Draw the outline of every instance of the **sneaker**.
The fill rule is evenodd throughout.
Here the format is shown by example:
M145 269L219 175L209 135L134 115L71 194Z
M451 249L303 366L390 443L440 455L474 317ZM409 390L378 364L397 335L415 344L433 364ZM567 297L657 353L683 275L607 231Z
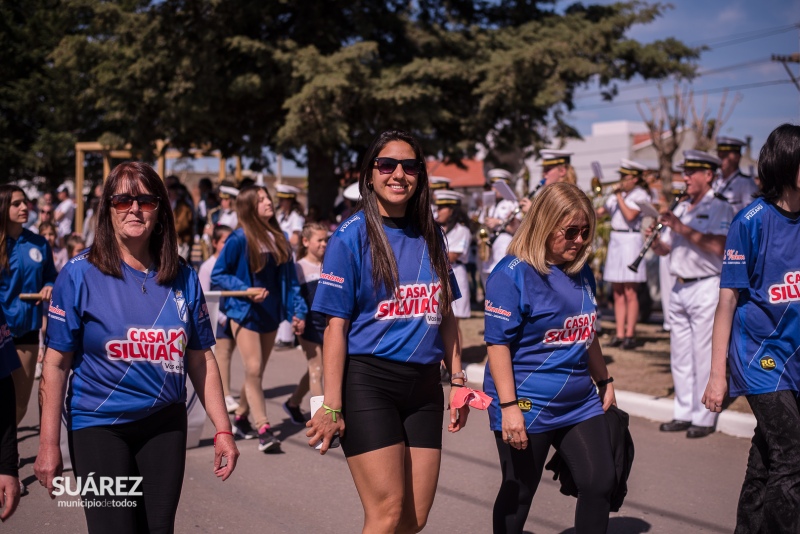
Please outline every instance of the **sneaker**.
M280 441L274 435L270 429L269 425L264 425L258 435L259 442L258 449L260 451L269 453L280 452Z
M606 346L611 347L618 347L623 343L624 339L614 335L609 342L606 343Z
M42 374L43 366L42 362L38 362L36 363L35 372L35 379L40 379Z
M294 348L294 342L286 341L276 341L273 346L273 350L279 350L277 351L288 350Z
M637 344L634 338L632 337L625 337L620 346L622 350L632 350L636 348Z
M305 425L306 421L305 417L299 406L293 406L289 405L288 400L282 404L284 410L289 416L292 423L296 425Z
M225 398L225 402L227 409L227 413L234 413L239 407L239 403L235 400L233 396L227 395Z
M246 416L235 416L233 425L235 436L245 439L253 439L259 435L249 422Z

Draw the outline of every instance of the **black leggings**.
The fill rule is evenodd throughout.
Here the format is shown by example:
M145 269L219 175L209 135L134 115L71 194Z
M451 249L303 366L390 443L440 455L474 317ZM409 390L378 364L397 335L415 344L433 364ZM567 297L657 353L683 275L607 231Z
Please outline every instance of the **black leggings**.
M142 480L138 490L144 494L140 497L108 495L96 496L91 493L83 497L84 501L94 501L93 506L84 508L89 533L172 533L184 475L186 450L187 418L185 405L177 402L149 416L134 422L85 428L69 432L69 448L75 475L85 481L92 472L96 486L100 486L100 477L122 477L141 476ZM135 501L135 506L129 506L119 507L119 501ZM127 490L131 489L131 483L126 482Z
M568 466L579 491L575 515L575 533L606 533L610 506L610 495L615 483L615 473L608 426L604 416L600 415L577 424L542 433L528 434L528 448L519 451L503 441L501 432L494 432L500 459L503 478L493 509L493 533L522 533L536 491L539 483L550 446L554 446Z
M12 377L10 375L0 380L0 475L6 475L18 477L18 452L17 441L16 408L15 390Z

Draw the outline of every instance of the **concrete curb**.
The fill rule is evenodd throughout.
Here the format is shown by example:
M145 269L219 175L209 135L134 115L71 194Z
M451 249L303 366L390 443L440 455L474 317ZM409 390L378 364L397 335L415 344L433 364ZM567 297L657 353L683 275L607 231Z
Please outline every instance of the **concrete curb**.
M619 407L631 415L659 422L666 422L673 420L673 399L659 397L626 391L616 390L615 393ZM756 421L753 415L739 412L725 411L720 414L717 423L717 431L736 437L745 438L751 438L754 432ZM485 364L469 364L466 369L471 387L482 388L485 370Z

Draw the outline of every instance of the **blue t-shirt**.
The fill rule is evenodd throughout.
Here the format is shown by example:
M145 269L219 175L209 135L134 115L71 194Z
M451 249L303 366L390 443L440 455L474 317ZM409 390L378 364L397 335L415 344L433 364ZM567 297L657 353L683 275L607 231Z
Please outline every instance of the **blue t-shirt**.
M577 275L570 277L554 265L549 275L542 275L529 264L509 254L495 268L487 280L485 308L485 342L509 346L518 400L524 416L528 433L538 433L577 423L603 413L602 406L588 370L588 349L595 337L596 308L595 281L591 270L587 265ZM483 390L494 399L488 408L491 430L501 431L502 419L496 387L487 363Z
M348 333L348 354L372 355L395 361L427 364L441 362L445 350L438 330L442 320L439 304L441 284L430 263L430 256L424 239L411 224L404 228L383 227L397 262L399 282L395 295L389 296L382 285L376 288L373 284L370 244L368 240L365 214L360 210L340 226L329 239L312 309L321 313L350 320L350 329ZM451 269L449 275L454 300L461 297Z
M18 239L7 238L6 243L10 269L0 271L0 304L13 335L19 337L31 331L41 329L44 303L37 304L33 301L23 301L17 297L22 293L38 293L45 286L54 284L57 274L51 249L45 238L24 229Z
M793 220L780 213L774 205L762 199L758 199L737 214L728 233L721 276L720 287L739 289L739 297L734 314L728 353L730 368L730 396L766 393L783 390L800 391L800 290L800 220Z
M7 324L1 308L0 309L0 379L8 377L11 373L21 365L12 339L12 335L10 329Z
M175 280L168 287L156 283L157 272L141 273L122 263L123 279L103 274L87 260L86 252L67 263L58 276L48 314L47 345L56 350L74 353L67 403L70 430L94 426L117 424L139 420L173 403L186 402L184 355L187 349L205 350L215 344L204 297L196 274L189 266L182 265Z

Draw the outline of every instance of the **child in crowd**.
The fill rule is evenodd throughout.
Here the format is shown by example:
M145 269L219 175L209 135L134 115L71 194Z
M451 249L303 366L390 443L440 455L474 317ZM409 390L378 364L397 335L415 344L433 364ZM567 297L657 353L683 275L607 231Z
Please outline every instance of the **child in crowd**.
M312 396L323 395L322 372L322 344L326 321L325 315L317 312L309 312L306 321L306 327L299 340L308 362L308 368L290 397L282 406L294 424L305 425L306 420L300 408L303 397L310 391ZM295 265L301 293L310 311L320 276L322 263L328 239L328 232L326 226L320 223L309 223L304 225L301 235L301 245L298 251L299 259Z
M215 330L216 344L214 351L218 363L223 386L223 392L228 413L233 413L240 405L230 393L230 372L231 356L235 346L228 317L220 310ZM218 225L213 228L211 239L213 253L199 268L198 275L203 292L211 291L211 273L227 238L233 230L229 226Z
M75 234L70 234L66 239L66 254L68 260L73 258L87 248L85 239L81 235Z
M53 258L56 270L60 272L62 268L66 263L68 259L67 250L57 246L57 230L54 223L45 221L39 225L39 234L46 239L53 253Z

